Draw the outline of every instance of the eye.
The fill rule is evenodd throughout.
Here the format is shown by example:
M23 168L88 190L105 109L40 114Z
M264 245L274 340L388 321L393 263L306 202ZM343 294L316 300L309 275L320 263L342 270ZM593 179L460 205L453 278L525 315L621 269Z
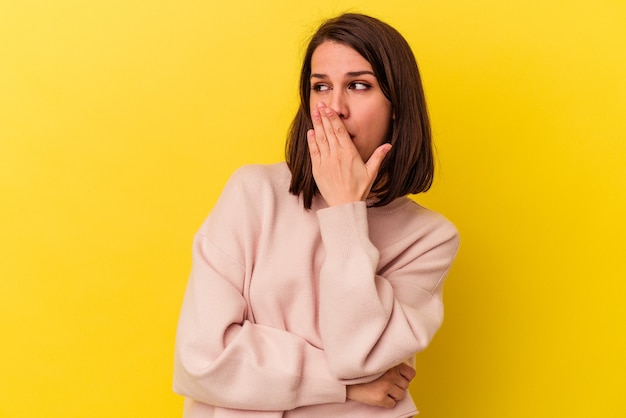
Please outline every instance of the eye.
M318 83L311 86L311 90L314 91L318 92L322 92L330 90L330 86L320 83Z
M349 88L355 90L367 90L371 88L371 85L367 83L363 82L354 82L350 84Z

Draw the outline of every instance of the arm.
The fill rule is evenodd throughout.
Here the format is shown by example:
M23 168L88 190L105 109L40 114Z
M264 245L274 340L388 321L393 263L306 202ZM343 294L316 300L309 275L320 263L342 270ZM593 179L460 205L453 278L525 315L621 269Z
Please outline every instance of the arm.
M394 259L379 267L380 252L369 240L367 212L364 201L320 210L318 215L326 257L320 273L320 327L327 358L333 374L343 379L352 379L379 374L409 358L426 347L443 321L443 307L441 298L442 282L458 249L458 236L455 228L444 220L436 218L405 238L406 242L399 243L404 248Z
M311 345L299 336L280 330L255 324L248 319L248 305L244 295L247 289L246 248L248 247L250 226L245 219L238 218L232 213L242 213L237 209L240 199L238 186L229 182L211 215L195 238L193 250L193 264L180 315L176 341L174 381L174 389L178 393L211 405L239 409L274 410L289 410L300 406L320 403L345 401L346 387L330 374L323 351Z
M347 398L364 404L374 406L386 408L392 408L396 406L397 402L403 399L406 395L408 387L411 381L415 376L415 370L406 364L401 364L390 369L377 379L372 382L352 385L347 386Z
M320 275L320 328L328 361L333 374L343 379L356 379L380 374L426 347L441 323L443 316L441 297L442 283L458 248L458 234L453 226L441 218L434 217L405 242L397 243L404 248L393 261L378 272L380 254L369 238L368 222L365 201L383 157L389 149L387 144L379 146L365 163L358 157L358 153L338 115L321 103L311 114L314 127L307 135L316 185L330 207L317 212L326 256Z

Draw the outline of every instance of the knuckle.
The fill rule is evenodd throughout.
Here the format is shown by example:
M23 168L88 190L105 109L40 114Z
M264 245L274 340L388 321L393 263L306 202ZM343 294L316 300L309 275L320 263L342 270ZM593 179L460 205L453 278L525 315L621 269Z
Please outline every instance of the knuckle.
M405 365L404 366L403 371L403 375L410 379L412 379L416 376L416 372L412 367Z
M381 389L385 394L386 397L387 392L392 389L393 385L391 382L385 381L381 386Z

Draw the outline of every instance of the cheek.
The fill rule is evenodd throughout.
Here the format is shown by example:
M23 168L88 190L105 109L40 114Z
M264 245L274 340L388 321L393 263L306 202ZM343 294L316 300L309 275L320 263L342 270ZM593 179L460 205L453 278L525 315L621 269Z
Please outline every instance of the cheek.
M376 148L388 140L388 136L391 125L391 114L381 110L381 105L378 108L371 111L365 112L361 115L364 122L361 126L367 134L361 137L361 141L357 145L364 161L368 159Z
M378 137L382 140L386 139L386 135L388 134L391 124L391 112L387 110L386 106L382 105L374 109L365 116L368 126L369 130Z

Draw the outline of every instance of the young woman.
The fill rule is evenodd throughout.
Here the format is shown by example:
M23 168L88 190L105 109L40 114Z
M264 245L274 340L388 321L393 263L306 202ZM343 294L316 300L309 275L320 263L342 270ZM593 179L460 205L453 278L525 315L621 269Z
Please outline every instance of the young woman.
M412 369L414 355L425 348L443 321L442 284L458 248L458 232L447 219L414 203L405 195L429 190L433 176L433 158L429 123L417 64L407 42L395 29L377 19L357 14L345 14L323 23L311 40L303 61L300 85L301 102L287 141L287 164L246 166L234 172L214 209L195 237L192 269L179 320L176 344L174 390L185 397L185 417L410 417L418 413L407 389L416 372Z

